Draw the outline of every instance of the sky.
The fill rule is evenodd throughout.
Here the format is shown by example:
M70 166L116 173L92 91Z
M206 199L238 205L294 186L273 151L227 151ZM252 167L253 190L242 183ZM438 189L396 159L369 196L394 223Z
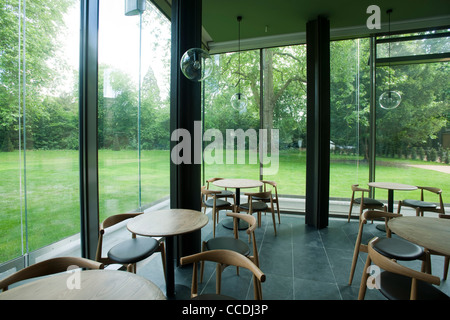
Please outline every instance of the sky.
M139 66L139 15L133 16L126 16L124 12L124 0L100 0L99 31L99 64L107 64L128 73L138 84ZM156 77L161 93L162 98L167 97L169 88L168 79L164 74L168 75L169 70L165 69L163 61L170 58L170 52L166 52L158 47L155 52L154 44L158 37L166 38L170 39L170 23L163 29L159 23L157 30L152 32L151 27L146 27L142 33L142 56L141 54L142 71L141 76L143 77L151 65ZM69 11L66 16L66 24L69 30L67 34L61 34L64 45L63 50L69 64L75 69L79 69L79 33L80 19L79 14L80 10L79 5L74 5ZM151 10L148 4L146 10Z

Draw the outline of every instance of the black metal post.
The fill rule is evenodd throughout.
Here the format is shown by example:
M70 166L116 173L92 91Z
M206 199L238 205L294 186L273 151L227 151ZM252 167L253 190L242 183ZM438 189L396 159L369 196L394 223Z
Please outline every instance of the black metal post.
M201 47L201 16L202 0L172 0L172 41L171 64L171 91L170 128L171 134L178 129L186 129L190 136L190 150L183 150L183 152L190 152L191 158L190 163L175 164L170 158L170 208L201 210L200 196L201 176L201 83L192 81L186 78L180 70L180 60L182 56L188 49ZM179 257L201 251L201 230L180 236L173 243L176 261L179 265ZM182 141L171 139L171 150Z
M329 206L329 179L330 149L330 29L328 20L320 16L315 20L307 22L307 116L307 163L306 186L306 215L305 222L309 225L321 228L328 226Z
M81 246L82 256L91 259L95 259L99 228L98 164L97 127L97 100L98 78L98 20L99 6L98 1L82 0L81 5L80 59L79 94L79 133L80 183L80 203L81 225Z

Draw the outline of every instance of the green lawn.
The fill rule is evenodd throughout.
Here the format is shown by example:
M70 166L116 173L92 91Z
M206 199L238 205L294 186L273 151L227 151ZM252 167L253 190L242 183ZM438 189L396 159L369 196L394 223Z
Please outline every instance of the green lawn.
M79 208L79 168L77 151L26 151L26 199L25 196L23 170L19 166L19 152L0 153L0 192L2 196L2 210L0 216L0 263L22 254L22 233L21 224L27 220L29 249L31 251L79 232L80 227ZM120 151L100 150L99 155L100 209L101 219L112 214L134 210L138 207L139 186L137 156L137 151ZM169 151L143 151L141 165L141 201L144 206L169 195ZM435 171L408 167L406 160L380 159L376 174L376 181L392 181L416 185L437 186L443 188L444 200L448 202L446 195L450 193L450 182L449 175ZM330 197L350 198L350 185L356 182L366 187L368 180L368 166L362 160L358 163L351 158L332 155L332 161L330 171ZM279 194L305 195L306 165L306 152L287 151L280 154L278 174L265 178L277 181ZM205 177L259 178L259 165L218 164L205 165ZM417 192L402 193L398 191L395 198L418 197ZM387 199L387 191L377 190L377 198ZM414 161L419 164L430 164L425 162Z

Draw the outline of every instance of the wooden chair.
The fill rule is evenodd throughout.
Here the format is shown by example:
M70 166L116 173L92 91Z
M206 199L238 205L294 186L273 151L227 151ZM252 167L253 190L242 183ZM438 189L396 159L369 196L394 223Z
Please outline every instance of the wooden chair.
M369 276L369 267L373 264L386 271L380 272L376 269L370 279L375 281L368 281L387 298L391 300L446 300L450 299L448 296L433 285L440 285L440 278L430 274L414 270L397 263L395 260L387 256L381 251L377 247L378 242L383 239L375 238L368 243L368 254L361 282L358 299L363 301L365 294Z
M0 281L0 288L4 291L8 290L8 286L17 282L37 277L45 276L57 273L68 271L68 268L74 266L77 268L100 269L104 268L103 264L99 262L79 257L58 257L39 262L34 264L30 266L20 270L9 276L1 280Z
M204 185L201 188L201 208L205 208L204 213L206 213L206 207L212 208L213 228L213 235L215 238L215 233L216 225L219 220L219 210L230 210L234 211L234 205L229 202L224 200L218 199L217 195L222 191L211 190L207 190Z
M258 226L261 227L261 212L271 210L275 236L276 234L276 229L275 216L273 204L272 190L265 192L248 193L244 193L249 197L247 203L241 204L237 210L237 211L241 211L248 212L250 215L257 211L258 217ZM254 197L259 198L268 198L270 205L269 207L266 202L260 201L253 201Z
M416 209L416 216L423 216L425 211L430 212L434 212L440 214L445 214L443 201L442 196L442 190L438 188L430 187L425 187L417 186L417 188L421 190L421 195L420 200L416 200L408 199L399 201L398 208L398 213L400 213L402 205ZM424 191L430 192L438 195L439 201L439 207L434 203L424 201Z
M181 265L184 265L193 263L193 268L191 292L191 298L200 300L203 299L210 300L215 299L224 300L235 299L228 296L220 295L220 284L222 265L231 265L248 269L253 273L254 300L262 300L262 292L261 283L265 281L265 274L260 270L258 266L245 256L237 252L229 250L212 250L180 258ZM198 295L198 272L197 268L198 262L204 263L204 261L211 261L217 263L216 280L216 295L212 294Z
M278 217L279 224L281 223L280 218L280 212L278 196L277 191L277 184L275 181L261 180L262 183L263 181L264 187L262 191L267 192L269 188L272 190L272 201L273 205L277 205L276 206ZM269 197L265 198L260 198L255 196L254 195L253 200L262 201L267 203L271 202Z
M449 263L450 257L442 254L438 252L430 250L428 250L430 254L444 256L444 261L443 276L443 280L446 280L447 278L449 267ZM439 217L440 218L446 219L450 219L450 215L440 214ZM449 231L450 233L450 230Z
M218 198L225 198L225 201L228 201L228 198L233 198L235 201L235 194L231 191L226 188L224 190L220 190L220 193L217 193L216 196ZM210 190L210 188L209 184L214 182L215 181L225 179L223 178L222 178L217 177L213 178L206 180L206 189L209 190Z
M349 285L351 285L353 278L358 258L359 252L367 252L367 245L362 244L363 228L367 221L368 220L385 218L386 234L387 237L378 243L379 250L383 250L384 253L394 259L408 261L420 259L423 260L422 269L425 270L430 270L430 265L429 254L426 253L422 247L400 238L392 238L390 229L388 227L388 223L389 219L402 216L403 215L383 211L369 210L363 213L363 217L360 222L357 238L355 244L349 280Z
M365 192L369 193L370 191L369 189L361 188L358 184L354 184L351 186L352 192L352 193L349 212L348 217L348 222L350 222L351 212L352 214L352 209L354 204L358 204L360 207L359 219L361 219L362 214L364 210L368 209L371 210L375 210L377 209L387 211L387 207L381 202L375 199L374 199L367 197L363 197ZM357 198L355 198L355 196L357 192L361 192L361 197Z
M143 213L142 211L137 213L127 213L114 215L107 218L101 223L99 230L99 236L96 254L96 261L102 262L106 265L118 263L126 266L128 272L136 273L136 263L145 259L155 252L161 252L162 261L165 275L165 249L163 239L157 239L150 237L136 237L136 235L131 232L131 239L123 241L113 246L108 252L106 257L102 256L103 239L106 229L128 219L133 218Z
M234 219L234 238L230 237L223 237L213 238L202 242L202 252L214 250L229 250L237 252L245 256L252 261L255 265L259 267L259 258L256 241L254 230L256 229L256 218L250 215L231 212L226 214ZM249 237L249 242L252 242L252 256L251 254L249 244L239 239L238 219L242 219L249 224L249 228L246 231ZM201 263L200 282L203 282L204 262ZM239 269L236 270L239 274ZM220 288L220 283L217 284Z

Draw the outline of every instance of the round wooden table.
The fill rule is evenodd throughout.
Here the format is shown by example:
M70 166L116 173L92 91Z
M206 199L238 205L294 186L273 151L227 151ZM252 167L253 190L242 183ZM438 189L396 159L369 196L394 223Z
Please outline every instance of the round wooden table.
M399 236L409 241L428 249L450 256L450 220L448 219L427 217L407 216L390 219L388 223L389 228Z
M105 270L95 270L75 271L61 273L53 275L47 277L43 277L0 293L0 300L165 300L166 298L161 290L152 282L142 277L132 273L123 271Z
M224 188L233 188L237 191L235 192L236 198L236 206L240 206L240 189L245 188L251 188L260 187L264 185L260 180L246 179L221 179L213 182L213 185ZM233 218L228 218L223 220L222 225L229 229L233 229ZM238 230L243 230L248 228L248 224L243 223L238 226Z
M367 184L371 187L383 189L387 189L388 191L388 212L393 212L394 194L394 190L405 191L412 191L417 189L417 187L412 185L403 184L390 182L370 182ZM385 231L385 225L383 224L381 225L377 225L377 227L376 228L382 231Z
M165 237L166 245L166 293L167 297L173 297L175 294L174 263L174 236L180 235L192 232L202 228L210 221L206 215L199 211L184 209L168 209L166 210L151 211L138 216L130 220L127 224L127 229L131 232L141 236L160 237Z

